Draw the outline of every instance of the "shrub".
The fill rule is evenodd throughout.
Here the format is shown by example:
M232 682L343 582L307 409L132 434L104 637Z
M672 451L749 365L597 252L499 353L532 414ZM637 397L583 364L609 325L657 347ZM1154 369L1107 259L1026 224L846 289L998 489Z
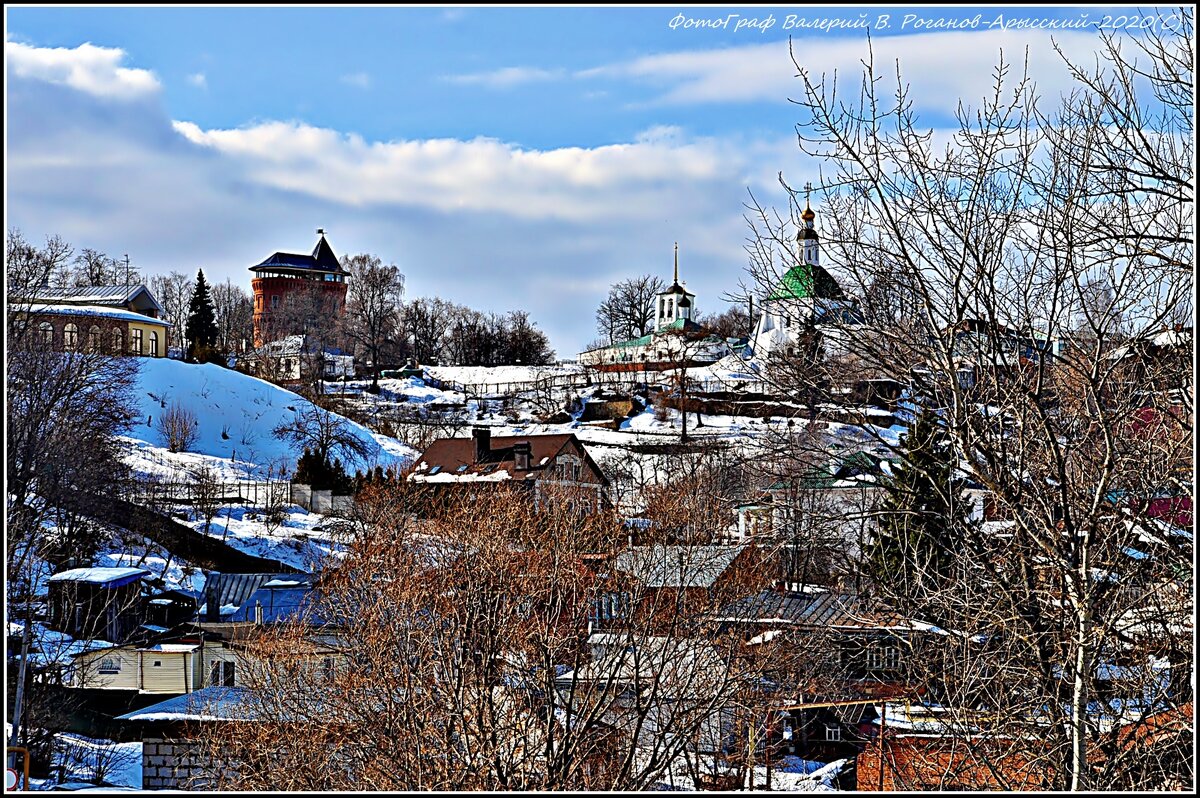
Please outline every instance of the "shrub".
M176 402L172 402L159 418L158 425L158 430L166 440L169 451L175 453L189 450L195 443L198 438L198 420L194 412L182 406Z

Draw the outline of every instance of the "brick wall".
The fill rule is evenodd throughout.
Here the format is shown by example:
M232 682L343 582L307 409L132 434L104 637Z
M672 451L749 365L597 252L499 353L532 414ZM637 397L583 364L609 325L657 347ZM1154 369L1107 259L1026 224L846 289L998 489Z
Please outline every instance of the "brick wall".
M212 773L211 760L199 754L199 743L185 740L146 738L143 742L143 789L192 789L205 787L203 780Z

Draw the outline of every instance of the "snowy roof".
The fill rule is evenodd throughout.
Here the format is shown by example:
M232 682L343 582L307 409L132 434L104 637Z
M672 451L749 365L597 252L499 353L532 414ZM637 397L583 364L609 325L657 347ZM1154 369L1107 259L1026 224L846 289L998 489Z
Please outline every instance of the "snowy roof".
M699 546L661 545L624 550L616 557L614 567L637 578L647 587L711 587L725 572L745 548L741 546Z
M139 650L148 652L177 653L194 651L199 648L199 644L186 644L160 643Z
M129 322L141 323L165 327L171 326L168 322L139 313L121 308L98 305L68 304L37 304L29 306L29 315L59 315L101 317L117 319Z
M164 310L144 283L135 285L84 286L57 288L41 287L32 292L31 300L51 304L67 304L128 305L136 300L141 300L141 304L161 312Z
M510 479L537 479L547 474L546 468L555 457L574 440L584 460L591 464L600 475L601 484L608 485L602 472L571 433L560 434L487 437L487 449L481 458L476 459L476 441L472 438L445 438L433 442L420 457L409 477L410 481L428 483L498 482ZM529 469L516 469L515 446L519 442L530 446Z
M267 573L249 574L212 572L205 583L205 608L216 608L222 616L234 613L267 583L278 581L302 581L307 584L310 578L307 574L287 573ZM214 621L219 619L205 615L205 620Z
M118 716L115 720L148 722L195 721L242 721L253 720L256 714L250 703L250 691L245 688L231 687L209 687L169 699L142 709Z
M311 587L307 585L287 587L268 587L264 585L246 600L232 615L231 622L255 622L272 623L301 620L320 624L320 619L313 611L315 596ZM261 619L258 613L261 608Z
M78 582L102 585L111 588L120 587L135 581L145 576L150 576L151 572L145 569L129 567L93 567L91 568L79 568L61 572L48 578L48 582Z

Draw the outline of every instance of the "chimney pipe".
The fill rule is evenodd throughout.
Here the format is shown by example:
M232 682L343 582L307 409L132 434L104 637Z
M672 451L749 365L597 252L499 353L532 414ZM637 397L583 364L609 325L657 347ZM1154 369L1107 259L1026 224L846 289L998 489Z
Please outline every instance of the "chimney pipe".
M217 586L220 580L221 574L217 572L211 572L205 584L206 602L206 619L210 622L220 622L219 602Z
M530 468L531 444L527 441L521 441L513 444L515 467L516 470L527 470Z
M474 441L474 459L477 464L485 461L491 449L490 440L491 436L490 429L477 427L472 429L472 434Z

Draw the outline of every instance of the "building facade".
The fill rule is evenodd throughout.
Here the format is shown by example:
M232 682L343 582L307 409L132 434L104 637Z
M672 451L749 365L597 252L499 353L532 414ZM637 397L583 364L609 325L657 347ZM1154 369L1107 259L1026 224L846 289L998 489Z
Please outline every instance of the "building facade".
M18 315L30 342L34 347L55 351L73 351L166 358L168 335L171 325L160 318L163 309L145 285L126 286L93 286L56 289L42 287L30 295L10 297L10 311Z
M254 298L253 326L255 347L262 347L265 343L296 334L306 334L332 319L340 318L345 304L348 271L344 270L325 237L323 230L318 230L320 237L311 255L277 252L249 269L253 272L252 287Z

